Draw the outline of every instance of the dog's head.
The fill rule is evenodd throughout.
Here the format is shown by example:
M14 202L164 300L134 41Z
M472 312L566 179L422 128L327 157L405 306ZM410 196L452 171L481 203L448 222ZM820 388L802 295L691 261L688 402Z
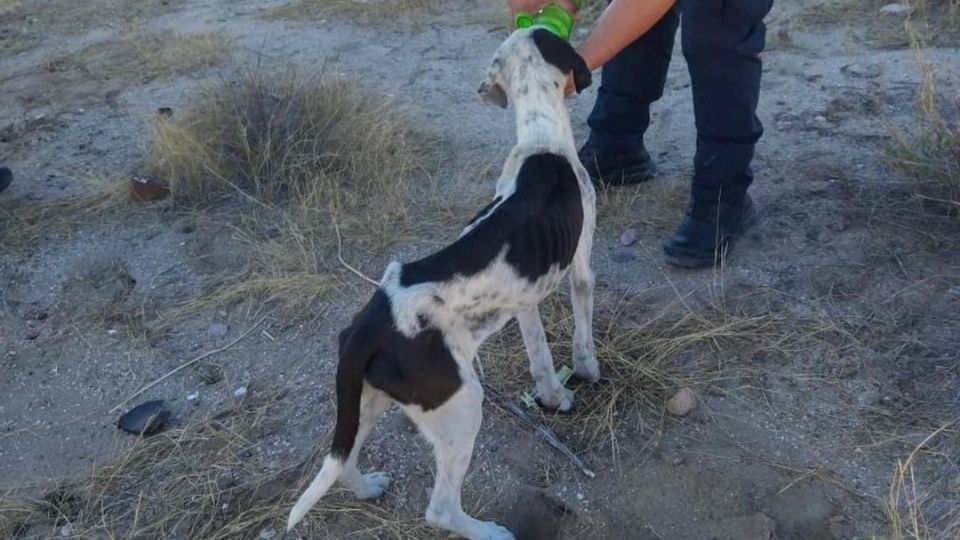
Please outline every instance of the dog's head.
M578 94L592 83L592 75L585 62L569 42L542 28L518 29L497 49L487 71L486 77L480 86L478 93L483 99L506 109L513 86L525 82L529 84L545 84L562 95L567 75L572 74Z

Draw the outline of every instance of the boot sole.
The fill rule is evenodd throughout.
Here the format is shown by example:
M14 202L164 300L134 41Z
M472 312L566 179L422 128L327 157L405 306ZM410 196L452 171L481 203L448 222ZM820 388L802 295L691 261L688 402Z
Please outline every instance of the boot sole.
M715 253L708 257L699 257L674 255L664 252L664 259L668 264L679 267L689 269L703 269L717 266L723 261L724 257ZM756 224L758 217L753 205L751 203L742 219L741 230L739 234L726 236L725 249L728 255L733 244L749 230L752 226Z

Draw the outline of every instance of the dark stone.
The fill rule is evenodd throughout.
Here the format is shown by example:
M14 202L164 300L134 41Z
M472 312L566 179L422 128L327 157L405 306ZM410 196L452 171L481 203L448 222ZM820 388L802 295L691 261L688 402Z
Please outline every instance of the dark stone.
M163 428L170 416L170 411L165 408L163 400L154 400L140 404L121 416L118 422L118 427L123 430L132 434L148 436L159 432Z

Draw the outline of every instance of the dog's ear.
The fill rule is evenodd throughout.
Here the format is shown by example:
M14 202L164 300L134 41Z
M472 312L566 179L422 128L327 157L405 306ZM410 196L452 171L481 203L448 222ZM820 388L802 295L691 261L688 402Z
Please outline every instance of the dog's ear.
M480 86L477 92L480 97L486 101L494 104L502 108L507 108L508 102L506 93L500 84L496 83L490 76Z
M555 66L564 74L572 74L577 93L589 87L592 82L592 75L584 60L569 42L544 29L536 29L533 33L533 39L545 61Z

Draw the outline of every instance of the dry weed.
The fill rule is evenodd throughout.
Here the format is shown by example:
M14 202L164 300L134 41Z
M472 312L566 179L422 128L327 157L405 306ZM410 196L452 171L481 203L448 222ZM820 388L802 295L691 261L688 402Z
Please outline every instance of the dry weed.
M669 179L660 179L639 185L614 188L599 188L597 195L598 222L601 227L617 231L628 225L641 225L658 229L666 229L677 225L682 217L689 191L688 183Z
M406 177L417 168L415 143L410 137L411 129L395 105L344 82L300 80L294 75L274 77L254 70L235 82L225 82L210 90L198 104L175 120L158 118L154 131L154 141L148 157L151 171L167 180L177 203L194 206L209 202L213 196L226 190L239 190L260 202L271 203L291 198L323 210L359 212L355 218L380 222L394 220L405 212Z
M130 200L130 185L126 182L97 179L82 179L91 185L87 194L64 199L39 201L25 200L12 200L0 202L0 251L18 249L35 244L38 240L68 234L77 228L81 224L104 219Z
M918 34L913 35L913 46L921 76L921 82L918 95L919 112L916 125L909 131L894 130L894 143L888 147L887 154L893 165L909 178L915 184L915 194L925 202L946 207L947 212L954 215L960 214L960 95L955 96L955 100L941 99L938 87L938 73L924 55L923 50L926 46Z
M933 457L932 447L937 438L941 438L958 420L954 420L931 433L903 460L898 460L887 498L885 508L890 524L892 540L946 540L960 537L960 501L955 494L960 482L960 473L955 464L948 466L948 470L952 469L953 476L949 475L925 486L918 478L917 467L922 457ZM952 506L936 508L933 502L935 495L943 495L944 490L953 491Z
M200 209L227 192L243 207L227 221L233 239L249 257L248 268L234 270L208 295L168 314L175 319L214 305L252 298L283 301L288 307L304 308L330 288L336 268L334 222L353 240L383 245L405 221L408 209L408 180L421 169L423 138L417 138L398 106L340 81L302 80L291 74L275 77L253 70L234 82L224 82L209 90L196 106L173 119L157 118L147 170L168 182L175 202L182 208Z
M616 458L622 427L631 422L629 432L653 435L660 430L666 400L679 388L687 386L702 390L712 387L725 380L739 380L749 375L749 360L755 355L782 357L821 343L839 333L831 321L818 319L800 320L773 313L759 315L735 314L719 305L694 310L679 300L652 314L635 298L626 296L619 298L599 298L596 305L605 307L596 314L594 334L598 358L604 372L601 384L578 387L575 413L568 415L545 415L544 420L554 426L576 431L576 449L581 451L608 446ZM533 387L526 369L527 358L517 329L512 326L489 341L480 358L489 382L506 394L516 396ZM541 306L546 332L558 365L572 358L572 316L564 300L555 297Z
M61 484L37 500L10 493L0 497L0 536L7 538L47 538L53 536L72 538L258 538L264 530L283 531L288 509L309 479L308 472L315 469L309 460L280 468L272 467L263 450L265 440L275 428L274 411L280 395L268 393L258 398L255 394L240 406L190 424L137 441L120 451L118 457L109 465L97 467L83 476ZM299 530L307 537L336 537L359 530L377 537L408 539L434 537L421 519L406 518L380 505L340 500L335 495L328 498L309 515Z

